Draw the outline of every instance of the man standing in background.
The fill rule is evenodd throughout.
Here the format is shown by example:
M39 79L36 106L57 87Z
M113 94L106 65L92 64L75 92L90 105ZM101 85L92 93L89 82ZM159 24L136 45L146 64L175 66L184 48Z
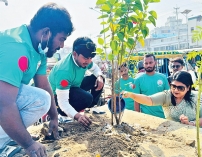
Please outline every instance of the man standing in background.
M156 60L155 56L152 54L147 54L146 56L145 54L143 61L144 65L145 73L135 79L135 86L134 93L149 95L151 95L160 92L164 90L168 90L169 89L169 85L166 76L160 73L156 72L155 73ZM162 106L147 106L143 104L140 105L139 103L135 102L136 109L137 109L136 111L151 115L156 116L161 118L165 118Z

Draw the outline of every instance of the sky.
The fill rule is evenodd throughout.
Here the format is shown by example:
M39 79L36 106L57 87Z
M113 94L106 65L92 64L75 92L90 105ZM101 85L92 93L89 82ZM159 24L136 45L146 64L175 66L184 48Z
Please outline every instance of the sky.
M0 0L0 31L10 28L19 26L23 24L29 24L30 20L39 8L44 4L48 2L54 2L67 8L71 16L73 24L75 29L71 36L65 41L65 45L71 47L75 39L81 36L86 36L90 37L93 41L97 43L97 37L102 29L101 22L101 20L97 19L100 15L99 10L94 10L89 8L95 8L96 0L8 0L8 7ZM188 15L188 17L196 16L198 15L202 15L202 0L161 0L161 2L152 4L149 6L149 10L154 10L158 13L157 27L164 26L166 21L169 16L174 16L175 12L174 8L178 8L179 14L179 18L183 19L183 23L186 23L186 17L180 13L186 9L192 10ZM154 28L151 24L150 29Z

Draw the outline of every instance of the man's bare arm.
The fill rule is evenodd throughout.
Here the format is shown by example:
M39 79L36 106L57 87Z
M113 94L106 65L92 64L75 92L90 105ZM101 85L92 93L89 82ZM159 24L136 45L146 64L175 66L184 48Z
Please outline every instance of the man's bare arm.
M140 112L140 104L139 103L135 101L135 111Z

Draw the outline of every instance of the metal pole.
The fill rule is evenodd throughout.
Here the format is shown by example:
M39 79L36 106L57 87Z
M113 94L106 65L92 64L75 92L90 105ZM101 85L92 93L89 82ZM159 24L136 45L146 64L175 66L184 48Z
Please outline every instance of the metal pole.
M189 50L189 41L188 28L189 30L188 25L188 14L192 11L188 9L187 9L185 10L182 12L180 12L184 15L186 15L185 18L186 16L187 29L187 47Z
M174 8L176 11L177 23L177 27L178 39L178 51L180 48L179 35L179 31L178 20L178 9L180 8Z
M188 14L186 14L186 18L187 26L187 47L189 50L189 42L188 29Z

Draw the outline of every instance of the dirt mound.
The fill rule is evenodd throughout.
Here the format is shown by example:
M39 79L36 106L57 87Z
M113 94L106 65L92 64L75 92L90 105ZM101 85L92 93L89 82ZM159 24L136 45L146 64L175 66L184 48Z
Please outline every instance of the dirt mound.
M110 126L110 119L105 115L88 114L93 123L90 127L86 128L77 122L72 122L60 124L60 131L61 139L56 141L48 138L45 136L49 126L45 123L39 126L33 126L32 133L40 135L39 141L45 145L47 149L48 156L51 157L118 157L151 157L152 153L146 150L144 146L150 147L156 155L154 156L162 156L164 151L159 151L158 146L162 145L163 147L179 151L188 150L195 146L195 141L187 141L182 137L174 134L170 134L165 132L161 129L159 130L153 129L148 126L142 126L138 124L128 125L130 124L122 122L120 126ZM25 156L24 150L22 150L18 157ZM169 127L166 125L161 126L164 128Z

